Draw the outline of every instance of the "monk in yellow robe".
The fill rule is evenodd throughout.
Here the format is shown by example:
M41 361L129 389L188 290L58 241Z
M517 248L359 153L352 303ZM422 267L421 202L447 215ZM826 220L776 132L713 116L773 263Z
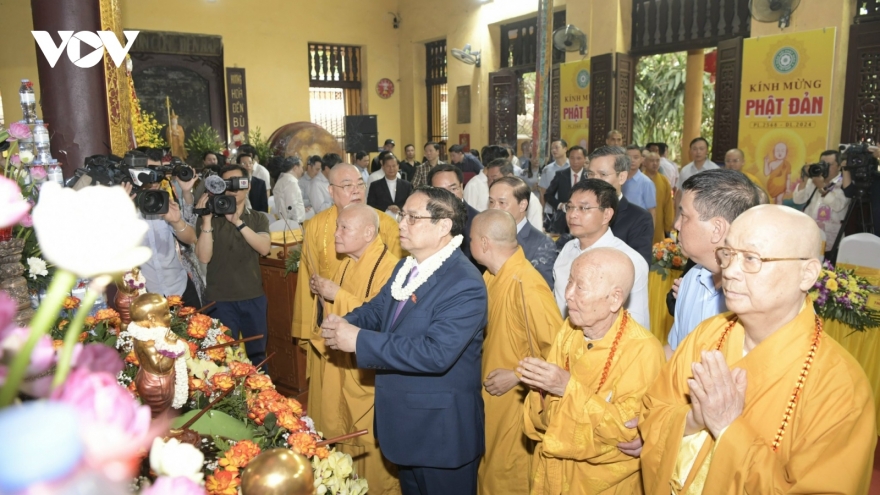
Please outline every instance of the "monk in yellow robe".
M339 213L335 235L335 252L348 256L331 280L315 275L311 277L310 289L319 294L328 302L328 312L343 316L379 294L400 258L391 253L378 235L380 216L385 214L363 204L350 204ZM320 423L324 437L334 437L373 427L375 386L375 371L357 368L354 354L328 349L322 339L313 339L312 344L322 357L325 365L321 387L321 418L313 418ZM400 487L395 466L384 459L372 433L335 444L337 449L352 456L359 476L367 478L371 494L400 494Z
M310 291L309 283L313 273L330 280L347 256L336 253L334 236L337 222L338 212L351 203L365 203L365 185L358 169L351 164L338 164L331 169L329 178L330 184L329 189L333 205L306 222L304 226L304 236L295 297L292 330L292 336L298 339L308 354L307 374L309 379L308 413L317 423L320 430L324 426L320 424L321 412L321 389L323 362L307 342L312 339L321 340L318 316L318 307L323 304L320 297ZM400 247L398 225L391 217L383 213L380 217L379 236L392 254L401 258L403 253Z
M782 204L785 193L790 190L791 165L787 160L787 144L779 142L774 146L773 155L773 161L767 156L764 157L764 172L767 177L767 191L769 192L771 202L778 204Z
M767 196L768 200L762 202L765 203L769 202L770 195L763 183L754 175L744 170L745 158L743 151L737 148L732 148L725 155L725 168L737 171L743 174L757 187Z
M820 273L822 252L818 227L812 219L800 212L780 205L761 205L744 212L732 224L723 245L716 250L728 312L705 320L684 340L645 396L639 425L644 441L642 464L646 493L654 495L685 494L756 494L813 493L868 494L877 437L872 389L860 365L835 341L824 333L807 294Z
M479 467L478 476L478 494L528 495L530 483L530 461L536 442L526 437L523 425L523 403L530 389L519 381L515 371L521 359L530 356L547 359L549 350L562 324L562 318L554 297L542 275L536 270L517 243L516 221L508 211L490 209L476 216L472 222L470 251L475 260L487 268L484 277L488 292L488 322L483 343L482 370L486 450Z
M536 358L525 358L518 369L522 381L533 388L527 399L524 414L526 434L539 442L535 452L532 495L642 494L639 460L622 452L617 444L634 441L639 432L624 424L639 414L643 395L660 371L665 356L660 342L648 331L639 325L623 307L633 284L635 270L632 263L624 253L613 248L597 248L584 253L575 260L565 292L569 315L551 347L547 361Z
M671 186L668 179L659 172L660 162L660 157L658 153L654 152L646 152L645 159L642 168L643 173L649 177L655 185L656 193L656 202L653 243L662 242L673 228L675 213Z

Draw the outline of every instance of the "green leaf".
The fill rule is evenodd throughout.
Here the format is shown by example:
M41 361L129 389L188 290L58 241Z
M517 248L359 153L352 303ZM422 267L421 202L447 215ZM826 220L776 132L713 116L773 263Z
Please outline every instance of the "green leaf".
M229 450L231 446L226 440L221 437L216 435L212 435L212 438L215 445L221 452L225 452Z
M277 421L276 415L270 411L266 415L263 421L263 425L266 430L269 431L273 430L275 428Z
M244 422L220 411L210 410L197 421L189 428L205 436L210 436L217 435L237 441L246 439L253 440L253 431L247 427ZM194 410L177 417L172 423L172 428L179 428L200 411Z

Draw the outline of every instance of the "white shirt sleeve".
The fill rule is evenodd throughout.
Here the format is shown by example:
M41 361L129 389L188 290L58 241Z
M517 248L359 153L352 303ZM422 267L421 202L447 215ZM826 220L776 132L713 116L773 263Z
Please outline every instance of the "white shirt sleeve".
M544 231L543 226L543 214L540 202L535 194L532 192L527 211L527 221L532 224L532 226L542 232Z
M488 192L486 184L481 181L476 177L473 177L465 187L463 196L465 201L472 207L481 212L485 211L488 207Z
M305 212L304 203L300 189L300 188L292 182L287 182L283 192L285 206L290 208L283 213L289 219L300 223L304 222ZM276 191L276 199L277 197L278 191Z

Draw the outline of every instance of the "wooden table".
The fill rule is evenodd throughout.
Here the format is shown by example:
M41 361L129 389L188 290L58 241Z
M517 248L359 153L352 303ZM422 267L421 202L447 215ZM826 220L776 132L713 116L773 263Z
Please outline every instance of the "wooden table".
M291 335L291 329L293 318L294 297L297 283L297 272L285 275L285 261L277 258L277 249L268 256L260 260L263 288L268 300L268 334L267 355L274 352L278 354L269 362L270 375L279 392L287 396L295 397L307 391L306 370L306 353Z

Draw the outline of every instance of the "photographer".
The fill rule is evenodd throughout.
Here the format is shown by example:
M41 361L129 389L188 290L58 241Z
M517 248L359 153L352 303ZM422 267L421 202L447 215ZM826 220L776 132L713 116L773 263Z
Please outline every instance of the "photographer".
M880 236L880 178L874 173L870 186L865 189L871 208L872 216L871 220L873 227L873 234ZM847 198L853 198L857 196L858 190L852 179L852 175L845 163L844 165L842 175L843 176L842 185L845 194ZM869 146L868 149L872 154L875 160L880 160L880 147L874 146Z
M804 166L801 172L801 179L798 183L793 193L793 200L795 204L804 205L803 212L814 219L821 230L825 233L826 238L825 245L827 258L833 248L849 203L843 191L842 176L840 172L839 153L833 150L827 150L820 155L820 163Z
M245 343L248 358L255 364L262 362L266 357L267 331L267 299L263 292L259 258L270 253L270 243L268 219L257 211L246 207L249 188L237 190L227 190L224 194L235 198L236 212L217 217L210 214L203 216L197 225L198 239L196 250L199 260L207 265L207 287L205 293L206 299L217 303L212 315L232 329L232 337L262 335L261 339ZM248 171L239 165L230 165L221 169L221 177L226 180L249 176ZM197 208L202 209L207 205L210 195L206 194L199 199Z

